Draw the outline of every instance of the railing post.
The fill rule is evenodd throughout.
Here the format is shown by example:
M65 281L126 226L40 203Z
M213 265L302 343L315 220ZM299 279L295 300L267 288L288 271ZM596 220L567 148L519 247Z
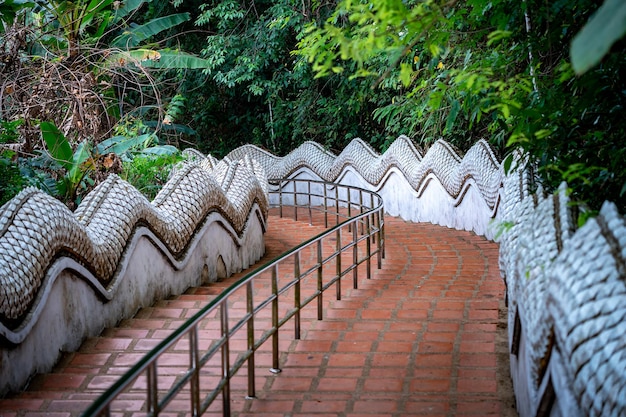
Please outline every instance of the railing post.
M248 392L247 399L255 398L256 394L255 385L255 363L254 340L255 339L254 332L255 327L254 324L254 309L252 281L248 281L246 285L247 313L249 318L247 322L247 348L250 353L248 360Z
M299 341L301 334L301 286L300 263L300 252L299 250L294 253L294 277L296 281L294 289L294 306L296 310L294 317L294 329L295 331L294 338Z
M190 355L190 363L193 374L190 381L191 401L192 417L200 417L200 392L199 373L200 375L199 364L198 339L198 329L195 325L189 333Z
M377 268L380 269L382 268L382 250L383 252L382 244L381 227L382 227L380 219L381 213L382 210L378 210L375 214L376 228L377 240L376 238L377 252Z
M337 276L336 291L336 298L338 301L341 300L341 289L342 273L343 273L342 269L342 265L341 254L342 256L341 228L338 228L336 232L336 272Z
M380 227L380 233L379 240L381 241L382 249L382 258L385 258L385 252L386 248L385 241L385 227L384 216L384 212L381 207L381 209L379 212L381 226Z
M299 208L298 202L298 198L297 181L292 181L293 187L294 208L294 219L297 223L298 219L298 206Z
M323 267L322 244L321 238L317 243L317 261L318 265L317 272L317 293L318 291L317 300L317 319L322 321L323 317Z
M224 340L224 344L221 351L222 355L222 378L224 381L224 386L222 390L223 414L225 416L230 416L230 346L228 316L228 308L227 304L224 300L220 305L221 331L221 336Z
M147 393L148 411L152 416L157 417L160 411L158 404L157 367L156 362L151 362L147 369Z
M328 212L327 193L327 185L328 184L324 183L323 188L323 195L324 203L323 201L324 213L324 227L328 229Z
M359 208L360 214L362 214L364 209L363 202L363 190L359 189ZM361 235L364 235L365 232L364 229L365 226L363 221L359 221L359 223L361 231Z
M311 225L313 224L312 219L312 209L311 190L311 181L309 180L307 181L308 189L308 205L309 221L309 225Z
M367 255L366 271L367 279L371 279L371 232L370 217L369 215L365 217L365 224L367 236L366 239L366 257Z
M270 372L276 374L281 372L279 364L279 336L278 325L279 319L278 314L279 314L278 291L278 265L274 265L272 268L271 287L273 300L272 301L272 326L273 330L272 341L272 368L270 368Z
M370 214L371 218L371 223L373 226L374 230L377 230L376 225L375 217L376 213L374 212ZM374 205L374 196L371 192L370 194L370 206L367 208L372 209L373 209ZM376 233L372 234L373 243L375 244L376 242Z
M350 187L347 187L347 198L348 214L348 218L352 217L351 212L352 214L352 200L351 196L352 190ZM353 222L349 222L348 227L348 232L350 232L351 231L353 226Z
M335 223L336 225L340 223L339 210L339 196L338 185L335 184L335 201L336 221Z
M354 225L352 229L353 258L352 266L353 274L353 288L356 289L358 288L358 247L357 243L358 239L358 225Z
M282 184L283 184L282 180L278 182L278 186L279 190L278 189L279 195L279 217L282 218L283 218L283 193Z

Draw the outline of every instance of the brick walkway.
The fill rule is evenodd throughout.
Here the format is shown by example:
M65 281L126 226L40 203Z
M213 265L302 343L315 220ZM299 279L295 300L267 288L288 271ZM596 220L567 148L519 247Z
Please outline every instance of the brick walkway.
M341 302L327 295L324 321L316 321L314 312L303 315L301 340L293 340L293 331L280 331L282 374L267 373L270 354L261 350L257 361L257 399L246 400L241 377L237 377L232 395L234 415L263 417L288 416L394 417L405 416L514 416L506 349L505 313L502 301L504 288L497 267L497 245L473 234L426 224L414 224L386 217L386 256L381 271L373 267L374 277L370 280L362 279L357 290L346 284ZM122 321L117 328L105 330L100 337L88 339L78 352L66 355L52 373L35 377L25 392L0 400L0 417L29 416L69 417L78 415L105 389L143 355L238 277L233 277L221 283L193 289L175 299L158 302L155 306L143 309L132 319ZM266 239L269 259L322 230L317 227L271 216ZM127 405L130 416L144 404L140 399Z

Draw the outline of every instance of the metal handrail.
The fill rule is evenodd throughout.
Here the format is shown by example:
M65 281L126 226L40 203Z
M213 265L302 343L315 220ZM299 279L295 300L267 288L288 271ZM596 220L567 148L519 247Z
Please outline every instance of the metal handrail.
M271 184L277 185L277 190L269 192L270 206L279 207L279 215L283 217L285 207L293 207L294 219L298 221L298 209L308 211L309 223L313 224L313 212L323 212L326 231L304 242L242 277L205 306L147 354L90 406L82 416L110 416L113 402L134 384L139 385L138 378L145 375L146 415L155 417L179 394L189 401L189 414L195 417L203 414L221 394L223 415L230 416L230 394L232 377L247 363L247 397L255 398L255 352L267 341L271 339L272 351L272 373L280 373L279 356L279 329L293 318L296 339L300 338L301 309L317 299L317 319L323 319L323 292L335 284L337 300L341 299L341 279L352 271L353 289L358 287L357 270L360 264L366 263L366 278L371 278L371 257L377 255L377 267L381 268L384 255L384 215L382 198L374 192L356 187L312 180L270 180ZM189 364L167 390L158 390L158 361L171 347L184 342L186 337L189 345ZM205 349L199 348L199 326L208 326L209 320L214 314L211 323L219 322L219 336ZM213 387L208 388L200 381L205 368L212 369L210 365L218 365L221 375ZM231 363L231 347L240 331L245 333L246 349ZM281 317L279 311L280 296L293 291L294 305ZM264 323L260 317L265 309L270 309L270 329L256 329L257 324ZM312 250L315 264L303 270L302 254ZM240 311L231 301L245 291L245 311ZM351 264L343 265L341 254L352 251ZM293 270L284 278L279 278L279 265ZM258 294L269 290L267 298L255 302L255 283ZM336 265L332 276L325 276L324 266ZM324 254L324 244L333 241L331 252ZM271 273L270 285L267 285L266 271ZM313 293L303 299L303 295L307 290ZM135 399L138 387L134 387L132 392ZM359 248L366 253L359 258Z

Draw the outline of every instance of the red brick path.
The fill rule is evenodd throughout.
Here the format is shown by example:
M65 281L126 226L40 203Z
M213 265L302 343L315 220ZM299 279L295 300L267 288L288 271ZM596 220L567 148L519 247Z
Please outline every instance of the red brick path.
M380 271L372 264L372 280L362 278L356 291L346 279L341 302L334 299L334 290L325 293L324 321L317 321L314 305L303 314L301 340L294 340L291 327L280 332L282 373L274 375L266 371L271 362L269 351L262 348L257 359L257 399L245 400L245 379L237 376L233 382L232 405L233 415L262 417L289 416L393 417L406 416L513 416L508 376L501 373L509 365L501 361L506 358L503 323L502 300L504 288L497 267L497 245L469 232L461 232L427 224L415 224L388 217L386 221L386 257ZM87 340L78 352L66 355L52 373L35 377L25 392L0 400L0 417L29 416L69 417L78 415L105 389L144 354L238 277L220 283L193 289L175 299L158 302L155 306L143 309L132 319L122 321L117 328L105 330L101 336ZM268 252L265 259L270 259L319 232L321 228L271 216L266 237ZM125 404L130 416L144 404L140 397Z

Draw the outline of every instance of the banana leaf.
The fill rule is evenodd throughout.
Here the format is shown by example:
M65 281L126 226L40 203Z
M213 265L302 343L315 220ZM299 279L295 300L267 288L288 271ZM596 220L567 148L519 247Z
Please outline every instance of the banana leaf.
M127 65L132 64L146 68L169 69L203 69L211 67L210 61L191 54L179 51L166 49L161 50L143 49L135 49L135 50L119 52L111 55L109 58L109 65Z
M73 151L67 139L54 123L48 122L40 122L40 130L48 151L53 159L68 171L72 169L73 165Z
M112 42L112 46L122 48L133 48L137 46L143 41L161 32L172 28L190 19L189 13L180 13L153 19L144 24L133 27L126 30Z

